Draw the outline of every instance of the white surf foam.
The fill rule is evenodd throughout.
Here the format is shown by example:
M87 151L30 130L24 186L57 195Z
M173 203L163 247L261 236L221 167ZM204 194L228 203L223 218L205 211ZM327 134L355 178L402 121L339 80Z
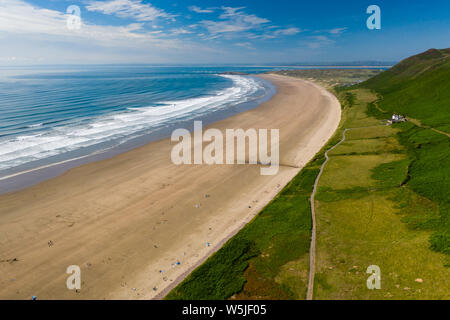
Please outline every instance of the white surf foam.
M176 101L164 101L157 107L131 108L124 112L106 115L92 119L90 123L82 125L73 124L54 128L47 132L21 136L0 141L0 170L8 169L34 161L76 150L80 148L92 146L107 141L129 137L138 132L142 131L149 132L154 128L160 127L178 120L194 118L235 104L249 101L257 91L263 89L263 85L251 78L232 75L224 75L223 77L233 80L233 86L209 96Z

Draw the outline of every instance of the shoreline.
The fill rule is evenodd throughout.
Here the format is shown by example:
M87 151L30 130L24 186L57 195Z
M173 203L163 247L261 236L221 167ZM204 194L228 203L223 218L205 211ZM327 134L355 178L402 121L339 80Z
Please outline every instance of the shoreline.
M262 75L267 80L273 81L280 89L270 100L253 109L215 123L214 128L280 128L280 162L296 164L300 168L280 167L279 175L267 177L259 176L259 166L176 166L170 163L170 143L165 139L107 159L72 169L60 176L21 191L0 196L0 260L17 258L15 263L0 263L0 298L25 299L34 294L40 299L153 299L162 295L255 217L323 146L334 133L340 121L340 104L334 96L322 88L302 80L273 75ZM78 293L65 289L65 282L68 276L64 272L68 265L80 265L82 272L82 290Z
M0 172L0 195L19 191L50 179L55 178L74 168L90 163L105 160L147 145L151 143L170 138L171 133L178 128L186 128L192 131L191 126L194 120L185 120L178 120L173 124L163 127L155 129L147 133L137 133L135 137L131 138L123 143L111 143L114 145L109 147L93 149L87 153L82 152L79 150L70 151L71 157L64 154L56 155L49 158L36 161L32 167L28 164L20 165L21 169L14 168ZM261 104L271 99L276 94L277 88L269 81L263 81L266 91L265 95L249 102L244 102L197 117L196 120L200 120L206 125L213 125L218 122L236 115L256 108ZM246 75L250 78L258 78L261 82L262 79L253 75Z

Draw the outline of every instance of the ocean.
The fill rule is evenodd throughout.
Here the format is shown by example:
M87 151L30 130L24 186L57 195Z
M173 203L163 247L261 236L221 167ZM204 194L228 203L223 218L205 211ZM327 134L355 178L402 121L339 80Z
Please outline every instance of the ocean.
M31 176L31 181L43 178L36 171L59 165L64 169L85 162L113 155L170 135L173 130L180 128L191 129L194 120L200 120L208 124L255 107L273 96L277 90L269 82L251 75L274 69L262 67L212 67L112 66L0 67L0 193L23 184L17 178L23 175ZM228 71L242 72L250 75L222 75Z

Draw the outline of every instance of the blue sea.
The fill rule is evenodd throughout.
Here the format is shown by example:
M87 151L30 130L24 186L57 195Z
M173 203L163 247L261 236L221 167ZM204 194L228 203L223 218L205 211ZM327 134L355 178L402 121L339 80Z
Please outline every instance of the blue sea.
M94 155L119 153L154 140L168 136L177 128L190 128L194 120L202 120L207 124L255 107L262 102L271 98L276 90L270 82L252 76L224 75L220 73L232 71L254 74L264 72L274 68L244 67L176 67L148 66L103 66L0 67L0 183L4 183L11 178L41 168L45 168Z

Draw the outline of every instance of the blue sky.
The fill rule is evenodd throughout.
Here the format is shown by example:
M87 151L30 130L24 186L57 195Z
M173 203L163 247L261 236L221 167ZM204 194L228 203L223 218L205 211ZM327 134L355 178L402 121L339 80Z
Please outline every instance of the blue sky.
M423 1L413 0L396 0L374 1L354 0L338 1L268 0L264 1L248 0L184 0L180 1L158 0L80 0L0 0L0 64L115 63L202 63L206 64L233 63L272 63L378 61L396 61L428 49L450 47L450 0ZM370 30L366 27L367 7L374 4L381 8L381 30ZM77 5L81 12L81 24L79 29L68 29L66 9L71 5Z

